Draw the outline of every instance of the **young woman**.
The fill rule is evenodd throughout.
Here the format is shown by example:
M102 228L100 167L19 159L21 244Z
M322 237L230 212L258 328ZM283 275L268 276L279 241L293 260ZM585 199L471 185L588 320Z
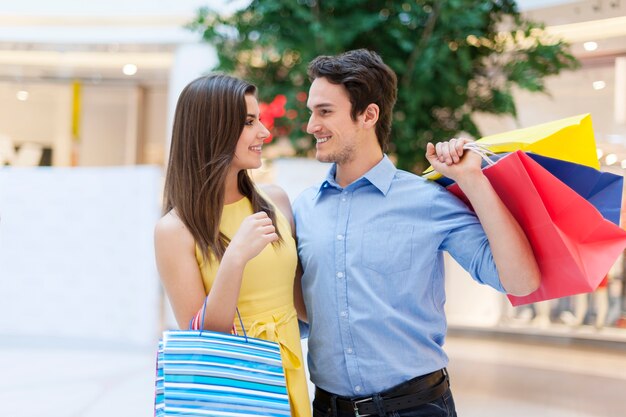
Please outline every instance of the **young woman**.
M164 193L165 213L155 227L155 247L158 270L180 328L188 328L190 321L200 319L198 313L206 299L205 323L197 323L205 329L229 333L234 323L240 335L241 329L236 314L237 307L248 335L274 341L280 344L293 416L309 417L311 413L294 301L294 279L297 263L296 245L292 235L293 221L289 199L281 189L276 186L260 191L249 177L247 170L261 167L261 146L270 133L260 121L255 86L236 78L224 75L212 75L196 79L184 88L177 103Z

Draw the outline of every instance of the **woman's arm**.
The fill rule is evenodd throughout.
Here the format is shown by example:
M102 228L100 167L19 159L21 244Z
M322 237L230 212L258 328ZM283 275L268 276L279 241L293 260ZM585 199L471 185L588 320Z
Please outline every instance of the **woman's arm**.
M178 323L181 328L187 328L190 321L202 306L205 299L205 292L199 267L195 255L195 239L174 212L170 212L160 219L155 228L155 248L157 265L160 277L171 304ZM260 253L267 244L277 240L275 229L266 213L260 211L245 218L226 250L222 259L210 293L206 298L206 312L203 328L223 332L229 332L232 326L244 269L248 261Z
M156 263L161 281L169 300L178 324L181 329L188 329L189 322L201 307L206 296L200 271L195 256L195 242L191 234L182 222L174 213L170 212L161 218L157 223L154 234Z

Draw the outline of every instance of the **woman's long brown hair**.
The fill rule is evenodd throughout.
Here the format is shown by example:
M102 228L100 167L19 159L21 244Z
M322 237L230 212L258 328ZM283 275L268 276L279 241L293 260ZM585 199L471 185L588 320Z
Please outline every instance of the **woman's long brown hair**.
M164 190L164 213L175 209L178 216L189 230L207 260L211 253L220 261L230 240L219 229L223 209L226 177L247 118L246 94L256 95L256 87L240 79L225 75L215 74L198 78L186 86L180 94L175 112L171 145ZM274 208L259 194L247 172L243 170L238 173L238 186L240 193L249 199L254 212L265 211L276 226ZM277 232L282 242L281 234L276 227Z

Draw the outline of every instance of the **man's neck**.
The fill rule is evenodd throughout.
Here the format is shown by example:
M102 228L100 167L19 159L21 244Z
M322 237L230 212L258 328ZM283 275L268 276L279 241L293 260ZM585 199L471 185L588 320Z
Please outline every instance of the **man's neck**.
M335 177L336 181L343 189L361 177L379 163L383 157L382 151L366 153L365 155L357 156L354 160L337 165Z

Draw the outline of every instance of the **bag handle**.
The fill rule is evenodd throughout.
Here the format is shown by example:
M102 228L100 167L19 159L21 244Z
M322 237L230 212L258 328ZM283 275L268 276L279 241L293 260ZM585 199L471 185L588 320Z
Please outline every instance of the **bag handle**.
M195 316L191 318L189 326L189 330L199 330L201 334L204 329L203 329L206 310L206 305L209 298L205 298L202 307ZM246 331L238 308L236 306L236 311L246 342L248 342L247 332ZM232 334L237 335L236 329L234 325L231 331ZM195 328L194 323L199 317L200 315L200 320L197 324L197 329Z
M463 145L463 149L471 151L477 154L490 166L496 163L490 159L490 156L497 154L490 150L488 146L480 143L474 142L470 142Z

